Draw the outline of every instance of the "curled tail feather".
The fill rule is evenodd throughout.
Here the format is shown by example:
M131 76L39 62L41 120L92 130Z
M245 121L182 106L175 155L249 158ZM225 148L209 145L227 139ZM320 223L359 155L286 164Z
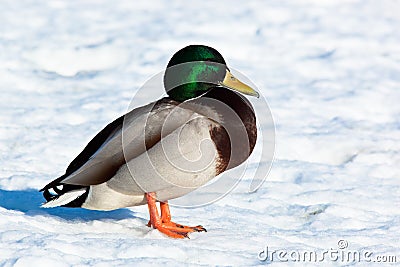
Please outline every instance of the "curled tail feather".
M85 186L74 185L64 184L60 182L65 178L63 176L50 183L40 190L43 194L43 195L47 202L42 205L41 207L47 208L60 206L67 207L81 207L88 195L89 187Z

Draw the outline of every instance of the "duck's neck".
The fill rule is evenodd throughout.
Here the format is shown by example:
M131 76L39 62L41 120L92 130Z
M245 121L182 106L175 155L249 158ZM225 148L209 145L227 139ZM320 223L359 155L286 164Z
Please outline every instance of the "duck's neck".
M231 90L219 87L216 87L197 99L190 101L208 109L207 113L199 112L215 121L225 128L230 140L229 150L230 158L228 169L237 166L247 159L253 150L256 142L257 136L256 117L251 103L243 96ZM228 147L225 143L224 146Z
M185 83L181 85L175 87L167 92L170 98L174 100L179 102L183 102L187 100L195 98L204 94L209 90L209 85L205 83L196 82L193 82L189 83Z

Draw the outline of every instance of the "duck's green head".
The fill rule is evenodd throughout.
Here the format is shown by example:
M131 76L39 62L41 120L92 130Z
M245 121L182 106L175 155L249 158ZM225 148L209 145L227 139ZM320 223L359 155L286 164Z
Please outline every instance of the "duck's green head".
M206 93L210 90L217 87L223 87L240 92L244 94L255 96L259 96L257 92L247 85L241 82L232 75L229 70L222 55L216 49L202 45L190 45L180 50L173 55L167 66L164 77L164 84L167 94L173 99L180 102L200 96Z

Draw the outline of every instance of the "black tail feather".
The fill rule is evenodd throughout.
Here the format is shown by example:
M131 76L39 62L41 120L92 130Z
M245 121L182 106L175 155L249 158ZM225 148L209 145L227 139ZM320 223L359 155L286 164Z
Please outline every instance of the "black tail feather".
M61 195L65 194L67 192L79 189L85 188L86 192L73 201L67 204L63 205L63 207L81 207L82 205L85 201L88 195L89 191L89 187L87 186L73 185L61 183L61 182L64 178L64 176L62 176L58 178L51 182L39 191L44 193L43 194L43 195L47 202L57 198ZM53 190L56 194L52 194L49 190ZM62 189L57 188L62 185Z

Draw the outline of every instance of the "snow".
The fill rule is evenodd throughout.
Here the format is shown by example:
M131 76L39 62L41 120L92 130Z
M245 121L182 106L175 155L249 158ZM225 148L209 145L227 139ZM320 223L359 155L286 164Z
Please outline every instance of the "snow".
M276 262L258 260L259 253L267 246L271 250L321 251L338 248L338 240L345 240L352 251L372 251L374 255L396 255L399 263L400 217L400 122L400 75L400 21L398 1L349 0L343 1L206 1L194 3L182 1L19 1L3 0L0 9L0 162L0 266L113 266L166 264L171 265L262 265ZM246 75L268 101L276 126L276 148L274 162L267 180L256 193L248 193L250 174L257 167L257 156L250 159L247 172L234 190L217 202L195 209L172 208L173 220L185 224L206 226L208 233L193 233L190 240L172 240L145 226L148 219L147 206L104 212L65 208L41 209L42 197L37 190L63 173L68 164L92 137L108 123L126 111L135 92L149 78L163 70L172 54L186 45L194 43L210 45L222 53L230 66ZM138 100L142 105L154 100L150 94ZM323 264L345 265L353 263L327 261Z

